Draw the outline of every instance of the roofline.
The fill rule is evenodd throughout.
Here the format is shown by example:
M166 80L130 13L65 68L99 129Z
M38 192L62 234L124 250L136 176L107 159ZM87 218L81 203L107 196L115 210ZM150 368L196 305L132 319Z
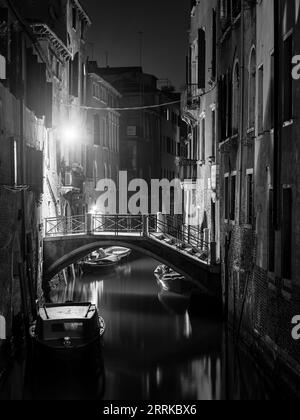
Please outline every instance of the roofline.
M97 78L98 79L100 79L101 83L102 83L108 88L112 90L115 94L121 98L122 96L122 94L107 81L97 73L95 72L89 72L88 74L89 76L93 76Z
M108 66L110 67L98 67L99 73L103 73L104 76L114 75L132 71L137 70L141 70L141 73L142 75L151 77L157 80L159 80L159 78L153 74L144 72L142 67L138 66L128 66L114 67ZM107 69L107 74L106 72ZM111 73L110 71L111 69Z

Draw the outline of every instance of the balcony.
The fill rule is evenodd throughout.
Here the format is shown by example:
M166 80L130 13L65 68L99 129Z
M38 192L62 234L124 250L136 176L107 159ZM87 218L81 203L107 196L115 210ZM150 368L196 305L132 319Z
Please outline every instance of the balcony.
M182 94L182 101L181 99L182 105L182 113L185 113L189 111L197 111L200 107L201 103L201 99L197 94L197 87L198 86L195 85L191 86L187 86L185 90Z
M70 192L82 192L83 190L83 182L84 184L86 178L84 174L83 168L79 165L74 164L72 167L66 167L64 171L62 173L62 191L64 195Z

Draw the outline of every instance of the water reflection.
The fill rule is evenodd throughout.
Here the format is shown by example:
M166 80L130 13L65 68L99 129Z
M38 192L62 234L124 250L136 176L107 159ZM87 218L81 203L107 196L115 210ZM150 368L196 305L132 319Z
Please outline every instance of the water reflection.
M190 301L189 297L166 292L160 289L153 274L158 263L148 258L138 258L132 262L123 264L110 274L88 275L71 280L63 287L51 291L51 299L54 303L66 300L90 301L98 306L100 312L106 321L107 328L104 341L103 355L106 374L106 399L195 399L218 398L220 394L221 373L219 368L221 357L221 327L218 323L205 321L194 322L190 318L188 310ZM220 376L212 379L211 374ZM216 383L220 387L216 391ZM205 368L209 365L215 368Z
M90 301L97 305L100 313L105 319L107 328L102 347L99 351L100 364L91 368L79 363L76 370L72 364L49 364L48 360L27 365L27 381L23 393L20 377L12 376L9 382L9 387L15 386L15 391L8 399L30 399L70 399L141 400L250 400L283 399L285 393L274 389L274 383L268 383L247 353L240 352L229 335L225 333L221 323L212 317L196 316L197 310L191 307L192 301L188 295L181 296L163 291L159 288L153 273L158 263L148 258L138 257L122 265L110 273L71 278L53 285L51 292L51 302L80 301ZM37 375L29 366L34 366L41 375Z

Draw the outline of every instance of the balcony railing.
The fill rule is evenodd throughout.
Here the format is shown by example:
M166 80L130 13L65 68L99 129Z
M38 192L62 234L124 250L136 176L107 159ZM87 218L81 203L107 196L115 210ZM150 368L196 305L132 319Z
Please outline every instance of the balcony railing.
M201 100L199 96L198 95L198 89L196 84L194 85L187 86L185 90L182 94L182 111L183 113L190 110L197 110L200 106Z

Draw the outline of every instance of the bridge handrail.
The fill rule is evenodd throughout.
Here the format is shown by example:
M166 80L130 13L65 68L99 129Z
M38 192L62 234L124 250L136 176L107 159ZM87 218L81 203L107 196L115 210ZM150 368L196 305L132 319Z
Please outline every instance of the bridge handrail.
M110 232L115 234L119 234L120 232L135 233L142 233L143 231L144 220L142 215L91 215L91 225L89 231L92 233L97 233Z
M188 252L191 255L195 255L201 259L206 260L213 260L211 244L205 240L203 231L199 228L185 225L180 217L151 215L146 216L140 215L106 215L86 214L88 215L64 216L48 218L45 221L45 237L51 237L66 236L82 234L93 235L109 233L117 236L125 233L148 237L154 237L158 240L160 235L166 239L167 243L174 246L179 250Z
M210 243L204 240L204 236L200 229L192 228L186 225L170 226L169 220L165 221L156 219L157 228L155 233L160 233L163 235L167 235L171 240L174 239L174 245L178 248L193 248L195 254L204 253L209 254L210 250ZM152 217L150 215L150 220Z
M77 215L75 216L63 216L48 218L45 221L45 236L69 235L70 234L81 234L86 233L86 215Z

